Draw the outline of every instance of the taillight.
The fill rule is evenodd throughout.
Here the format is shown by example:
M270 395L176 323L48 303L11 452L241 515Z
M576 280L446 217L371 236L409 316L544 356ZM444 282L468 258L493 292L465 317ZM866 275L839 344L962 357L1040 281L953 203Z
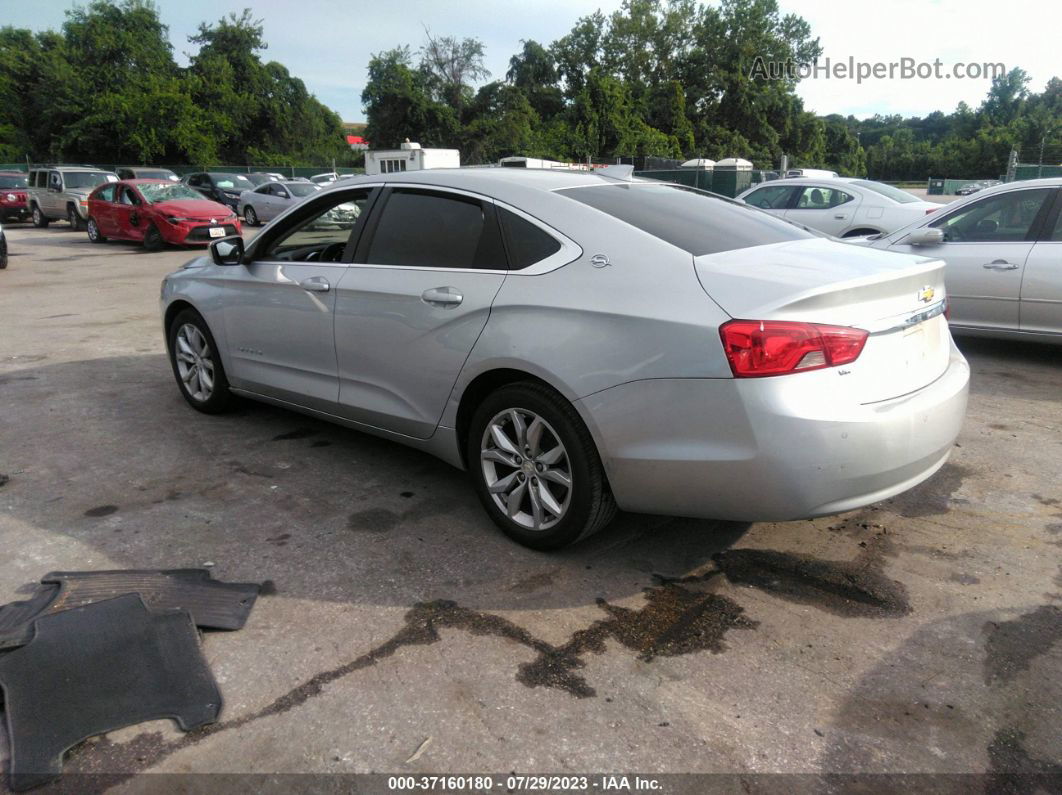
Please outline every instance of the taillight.
M734 320L724 323L719 329L725 351L735 377L762 377L802 372L849 363L859 358L868 336L868 331L855 328L787 321L763 321Z

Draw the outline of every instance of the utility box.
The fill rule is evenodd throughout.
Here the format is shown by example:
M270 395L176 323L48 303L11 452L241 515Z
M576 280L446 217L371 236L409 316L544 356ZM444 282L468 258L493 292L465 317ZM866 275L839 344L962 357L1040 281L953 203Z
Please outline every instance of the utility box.
M365 152L365 175L372 175L438 168L460 168L460 152L455 149L424 149L417 143L407 141L397 150L378 150Z
M713 191L725 196L734 197L751 186L752 168L752 162L739 158L727 158L716 163L713 172Z

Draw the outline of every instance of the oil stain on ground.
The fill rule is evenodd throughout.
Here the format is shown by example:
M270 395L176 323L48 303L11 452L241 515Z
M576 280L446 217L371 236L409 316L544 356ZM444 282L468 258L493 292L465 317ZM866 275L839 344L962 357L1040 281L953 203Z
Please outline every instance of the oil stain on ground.
M351 531L378 534L386 533L395 527L400 519L399 515L392 511L380 508L374 508L350 514L348 518L348 527Z
M1054 644L1062 639L1062 608L1055 605L1044 605L1011 621L997 622L987 622L982 629L986 639L986 656L984 662L984 679L987 684L1010 681L1022 671L1028 670L1033 660L1051 649Z
M930 479L903 494L888 501L889 509L906 518L919 518L947 513L954 494L962 485L965 479L975 473L972 469L958 464L947 463Z
M738 549L719 553L712 558L716 567L731 583L759 588L788 601L809 605L843 617L888 618L903 616L911 612L906 587L884 574L881 556L885 542L879 537L867 545L853 561L831 561L800 554L756 549Z
M102 505L87 510L83 513L87 517L102 517L110 515L118 511L118 507L114 505Z
M306 438L316 435L320 433L318 429L303 427L273 436L271 441L294 440Z
M585 666L584 655L603 652L607 640L614 640L646 661L658 656L674 656L703 650L715 653L725 651L724 635L731 629L754 629L759 624L744 617L742 608L728 598L671 584L645 590L646 604L639 609L622 608L598 599L597 603L607 616L576 632L561 646L550 644L503 617L465 608L448 599L419 603L406 613L403 626L388 640L343 665L318 673L256 712L187 733L168 741L159 733L146 733L120 745L104 739L84 743L69 752L63 779L77 782L80 776L93 773L93 783L113 787L186 747L194 746L216 734L239 729L258 720L288 712L322 693L328 684L387 659L406 646L428 646L441 640L440 629L454 629L477 636L502 638L537 652L535 660L519 666L516 679L527 686L555 688L584 699L597 693L577 671Z

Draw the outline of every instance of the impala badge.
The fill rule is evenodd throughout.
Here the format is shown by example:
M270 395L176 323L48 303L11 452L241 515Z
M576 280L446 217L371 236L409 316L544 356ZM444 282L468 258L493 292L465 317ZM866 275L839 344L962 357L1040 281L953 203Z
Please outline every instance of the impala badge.
M606 267L611 264L608 257L603 254L595 254L590 259L590 263L593 267L598 269Z
M932 301L935 294L934 288L930 286L924 286L919 292L917 297L920 302L928 304Z

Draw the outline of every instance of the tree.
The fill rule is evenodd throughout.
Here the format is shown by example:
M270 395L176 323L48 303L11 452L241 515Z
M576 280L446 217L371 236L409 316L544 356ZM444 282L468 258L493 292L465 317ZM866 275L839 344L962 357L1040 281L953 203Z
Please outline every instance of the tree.
M365 135L378 148L396 147L407 138L429 146L454 146L460 134L460 122L454 108L431 98L424 72L412 68L410 48L405 46L371 56L368 71L369 78L362 95L362 101L366 109L368 124Z
M436 100L444 102L457 110L459 116L471 92L471 84L491 75L483 64L484 47L482 42L474 38L457 39L451 36L435 36L425 27L426 41L420 50L421 58L421 68L427 77L427 84L432 91Z

